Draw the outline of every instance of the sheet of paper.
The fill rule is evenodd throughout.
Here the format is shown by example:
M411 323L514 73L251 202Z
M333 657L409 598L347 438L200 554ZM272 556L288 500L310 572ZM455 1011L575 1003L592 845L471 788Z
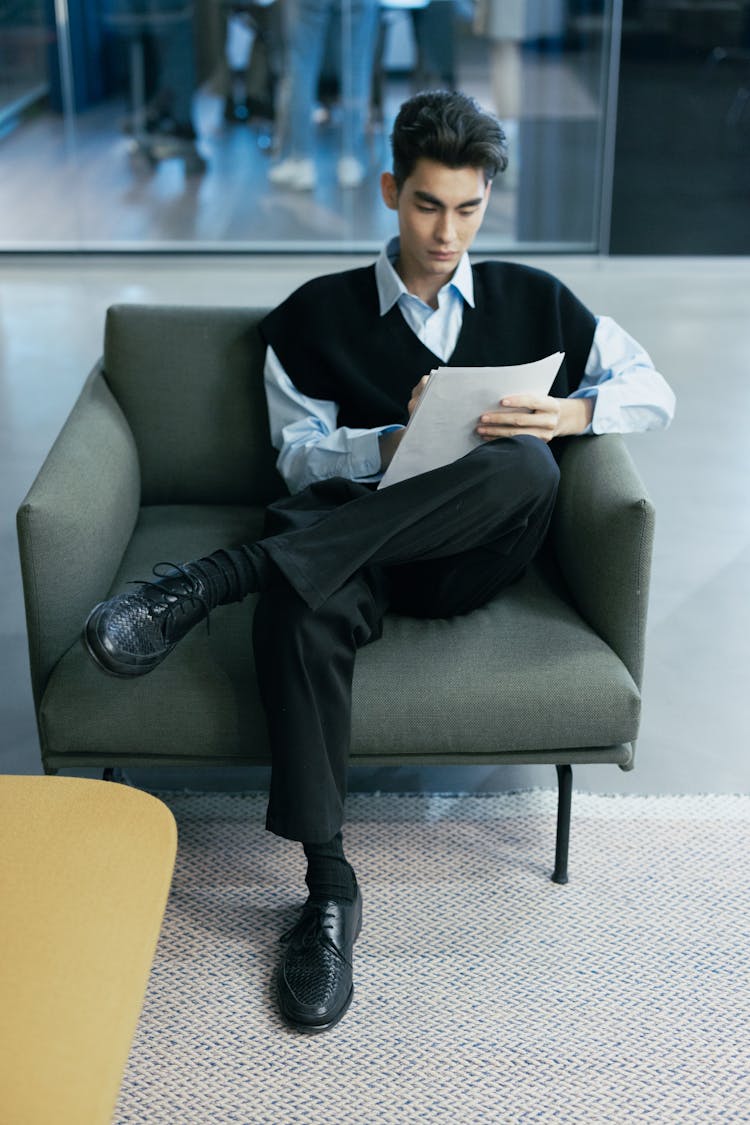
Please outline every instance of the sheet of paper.
M500 410L499 401L505 396L527 392L545 396L551 387L565 354L558 352L532 363L502 367L440 367L433 371L407 426L399 447L379 484L381 488L454 461L482 443L475 431L479 418L484 412Z

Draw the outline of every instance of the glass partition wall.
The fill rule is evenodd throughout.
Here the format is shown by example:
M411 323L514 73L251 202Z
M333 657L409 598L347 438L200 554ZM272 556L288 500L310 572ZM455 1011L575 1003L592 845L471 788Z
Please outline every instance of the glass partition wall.
M495 184L478 251L599 251L609 207L608 153L612 138L619 0L279 0L0 0L0 249L75 250L370 251L394 230L393 218L379 199L379 172L389 166L389 133L400 102L418 89L461 88L499 116L509 137L510 165Z

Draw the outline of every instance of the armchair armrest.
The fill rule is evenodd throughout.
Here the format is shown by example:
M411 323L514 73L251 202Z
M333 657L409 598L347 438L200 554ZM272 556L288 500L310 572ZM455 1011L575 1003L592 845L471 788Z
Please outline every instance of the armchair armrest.
M644 646L655 516L654 509L623 439L617 434L570 439L560 459L561 479L552 532L557 561L579 612L623 661L637 685L642 684Z
M77 638L88 610L106 595L134 529L140 502L140 474L135 444L127 420L108 389L98 364L89 376L78 399L18 512L17 523L29 642L32 685L37 708L51 670Z

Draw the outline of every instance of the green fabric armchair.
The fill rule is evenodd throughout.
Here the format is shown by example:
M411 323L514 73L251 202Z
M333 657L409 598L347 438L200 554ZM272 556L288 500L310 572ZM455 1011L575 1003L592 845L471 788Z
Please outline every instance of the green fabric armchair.
M181 562L217 548L259 537L265 504L283 492L268 434L262 377L263 344L256 328L265 310L119 305L107 314L103 359L95 367L17 515L32 677L44 770L175 765L268 764L270 754L255 679L250 627L255 599L216 610L208 630L195 629L154 673L131 682L105 675L91 662L79 638L89 608L133 579L148 578L155 562ZM603 762L631 769L640 716L644 639L654 518L653 509L621 438L610 436L570 440L562 452L560 493L547 551L523 578L481 609L462 618L427 621L389 615L381 641L359 652L355 670L352 765L551 763L557 765L560 790L555 881L566 882L572 763Z

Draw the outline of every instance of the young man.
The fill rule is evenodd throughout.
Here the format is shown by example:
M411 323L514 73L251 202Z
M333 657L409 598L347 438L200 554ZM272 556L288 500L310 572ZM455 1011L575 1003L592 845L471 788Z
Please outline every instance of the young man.
M398 215L399 235L370 267L316 279L294 293L261 325L267 348L265 373L272 437L291 496L271 506L264 539L184 564L94 608L85 626L86 645L101 666L119 675L139 675L152 669L213 606L260 593L254 620L259 687L267 716L273 763L267 822L270 831L304 845L309 895L300 920L287 935L278 978L279 1005L286 1022L301 1031L322 1031L340 1020L352 997L352 947L361 927L362 901L354 872L343 854L342 835L350 730L351 683L356 649L378 638L385 610L436 617L467 613L480 606L521 573L544 540L554 504L559 472L549 444L560 436L664 427L672 419L673 395L640 346L608 318L595 318L554 276L518 265L490 261L472 267L466 255L485 214L494 177L507 166L501 126L463 94L421 93L402 105L393 130L393 171L382 175L382 198ZM391 460L430 368L449 361L455 365L518 364L558 351L566 356L548 396L516 395L476 421L482 444L454 463L376 491L374 486Z

